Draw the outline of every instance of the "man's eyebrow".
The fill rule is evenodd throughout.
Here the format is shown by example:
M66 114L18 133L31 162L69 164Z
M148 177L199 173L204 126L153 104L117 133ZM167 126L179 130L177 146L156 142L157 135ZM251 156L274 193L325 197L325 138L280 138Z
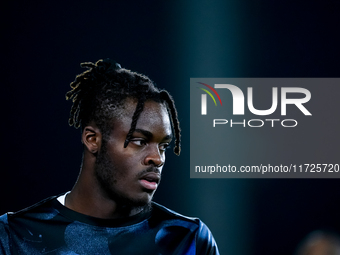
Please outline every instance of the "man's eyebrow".
M166 135L163 140L172 140L173 136L172 134L170 135Z
M148 138L149 139L151 139L153 136L153 134L149 131L142 129L135 129L135 132L141 133L142 134ZM170 135L166 135L163 139L164 140L170 140L174 137L173 136L171 133Z

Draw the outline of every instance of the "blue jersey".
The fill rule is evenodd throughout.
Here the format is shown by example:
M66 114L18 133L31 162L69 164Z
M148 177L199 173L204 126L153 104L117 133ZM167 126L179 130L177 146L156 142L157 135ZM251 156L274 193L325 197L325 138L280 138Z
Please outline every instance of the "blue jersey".
M151 255L155 254L159 255L174 254L179 255L212 254L219 254L217 246L211 232L204 223L198 219L183 216L156 203L152 202L152 209L148 212L121 219L100 219L81 214L66 208L57 201L57 197L51 197L16 213L8 213L0 217L0 254L106 254Z

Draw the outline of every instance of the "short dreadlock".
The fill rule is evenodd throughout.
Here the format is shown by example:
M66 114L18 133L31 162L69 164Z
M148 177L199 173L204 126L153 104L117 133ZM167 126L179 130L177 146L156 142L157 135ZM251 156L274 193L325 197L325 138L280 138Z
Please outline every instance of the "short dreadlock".
M95 63L89 62L81 63L81 67L90 69L76 76L75 80L70 85L72 89L66 93L66 99L73 101L69 119L69 125L77 128L84 127L92 120L97 124L104 136L109 134L109 124L113 117L118 117L124 101L127 98L134 98L138 100L137 106L132 118L132 123L124 144L126 148L135 130L138 118L143 110L145 101L149 99L161 103L165 103L167 109L171 120L175 135L175 141L174 154L180 155L180 128L176 110L173 99L166 90L159 90L147 76L122 68L119 64L109 58L104 60L100 60Z

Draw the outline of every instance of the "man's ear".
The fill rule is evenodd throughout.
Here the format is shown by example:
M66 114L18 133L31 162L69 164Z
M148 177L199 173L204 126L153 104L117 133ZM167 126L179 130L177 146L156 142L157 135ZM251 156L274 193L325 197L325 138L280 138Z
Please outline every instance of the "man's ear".
M95 154L99 151L100 147L101 149L102 135L98 127L90 125L85 127L82 134L82 141L85 146L89 152Z

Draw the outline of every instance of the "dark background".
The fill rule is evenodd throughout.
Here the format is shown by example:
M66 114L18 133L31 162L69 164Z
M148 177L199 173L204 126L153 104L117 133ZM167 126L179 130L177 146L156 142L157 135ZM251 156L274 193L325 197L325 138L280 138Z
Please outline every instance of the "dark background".
M339 179L189 179L189 77L338 77L340 50L339 20L340 2L336 0L310 1L225 1L111 1L107 0L89 1L19 1L2 2L1 13L1 107L2 113L1 136L0 214L21 209L49 196L70 190L75 182L80 165L82 149L80 141L80 131L69 127L67 121L71 104L65 101L65 94L76 74L83 72L78 63L109 57L118 61L122 66L148 75L162 88L169 90L175 99L183 131L182 154L178 157L168 152L163 181L154 200L185 215L200 217L211 229L219 246L221 254L250 255L292 254L298 244L310 231L322 228L340 232ZM321 136L328 130L315 130L315 135ZM326 152L331 148L314 148L318 151Z

